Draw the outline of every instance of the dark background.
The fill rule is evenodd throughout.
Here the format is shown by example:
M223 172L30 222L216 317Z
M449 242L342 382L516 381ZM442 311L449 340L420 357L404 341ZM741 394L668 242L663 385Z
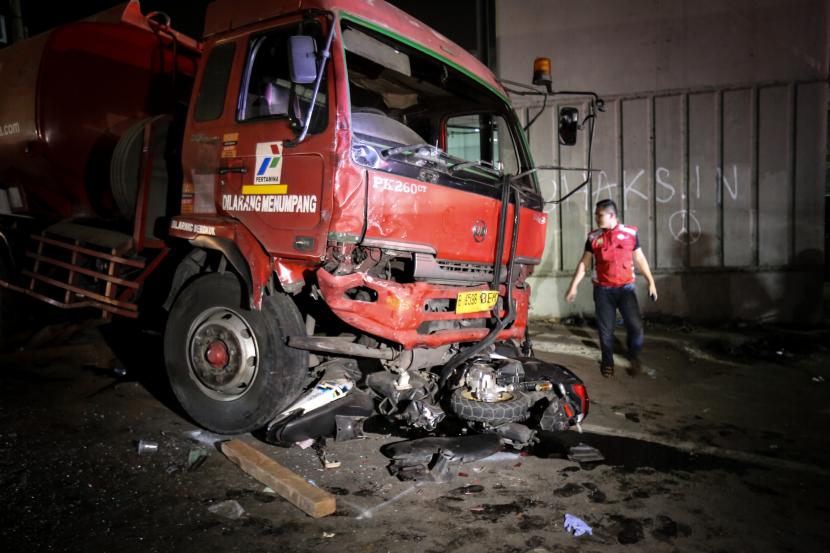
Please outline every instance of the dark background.
M469 51L490 66L494 60L495 36L494 32L495 0L455 0L451 2L444 0L393 0L390 2L432 27ZM65 23L81 19L123 3L112 0L88 0L81 2L66 2L56 3L52 0L21 0L23 22L30 37ZM174 29L196 38L201 37L206 7L213 0L142 0L142 12L162 11L170 15ZM7 14L9 10L0 10Z

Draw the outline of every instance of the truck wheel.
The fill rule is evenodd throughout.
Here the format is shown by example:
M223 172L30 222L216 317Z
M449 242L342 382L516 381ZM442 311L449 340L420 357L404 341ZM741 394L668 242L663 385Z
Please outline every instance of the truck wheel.
M262 311L244 308L243 289L235 274L208 274L194 281L181 292L170 313L164 337L164 348L167 371L174 393L184 409L199 425L218 433L231 434L248 432L264 426L299 395L308 366L308 352L287 347L283 338L290 335L305 335L305 328L297 308L287 296L280 294L263 298Z
M456 415L465 420L483 422L496 426L506 423L524 420L529 416L529 397L515 391L506 399L495 402L486 402L474 399L464 387L454 390L450 401L452 410Z

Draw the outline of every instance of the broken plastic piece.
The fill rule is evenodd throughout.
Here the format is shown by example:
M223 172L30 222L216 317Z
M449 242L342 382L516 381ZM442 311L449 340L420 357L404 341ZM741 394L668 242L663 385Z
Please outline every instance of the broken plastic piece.
M501 449L501 437L493 434L453 437L432 437L394 443L383 447L381 452L394 460L389 467L390 473L403 480L422 480L438 482L446 482L452 479L455 474L461 474L458 470L461 464L478 460L489 456Z
M188 454L188 458L186 467L188 472L192 472L198 469L204 462L207 459L208 453L206 450L199 448L195 448L190 450Z
M586 534L592 535L592 528L579 518L569 514L565 514L564 519L564 529L576 537Z
M208 511L218 515L235 521L245 515L245 509L235 500L227 500L215 504L208 507Z
M190 431L185 431L184 435L190 439L201 444L213 447L217 443L228 439L226 437L203 430L194 430Z
M149 454L157 452L159 447L157 443L155 442L144 440L139 440L137 443L137 451L139 455Z
M593 447L583 443L579 443L569 449L567 456L569 460L581 463L602 461L606 459L599 450Z
M335 417L335 427L336 425L335 441L343 441L355 439L360 439L364 438L363 429L363 423L367 417L359 416L353 416L336 414Z
M428 431L434 430L437 426L445 417L445 412L438 406L422 400L414 400L409 402L401 414L403 419L412 426L422 428Z

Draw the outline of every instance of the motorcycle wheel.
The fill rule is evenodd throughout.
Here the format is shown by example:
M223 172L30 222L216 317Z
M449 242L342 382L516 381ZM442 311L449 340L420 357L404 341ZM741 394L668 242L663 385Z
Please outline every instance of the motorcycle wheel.
M451 408L456 415L465 420L481 422L496 426L510 422L525 420L529 415L529 398L521 393L513 392L510 398L495 402L484 402L471 397L466 389L460 388L454 391L450 399Z

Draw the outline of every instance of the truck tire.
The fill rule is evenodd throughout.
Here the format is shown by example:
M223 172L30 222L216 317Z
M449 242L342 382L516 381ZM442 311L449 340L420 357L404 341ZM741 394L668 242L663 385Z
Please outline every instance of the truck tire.
M485 402L469 397L465 388L458 388L453 393L450 400L452 410L460 418L471 421L484 422L496 426L506 423L524 420L529 416L529 397L515 391L510 399L494 402Z
M290 298L281 294L264 297L261 312L245 307L243 287L235 275L214 273L196 279L183 290L175 302L169 316L164 338L164 350L168 376L177 399L190 417L198 424L216 433L231 434L249 432L264 426L299 396L308 367L308 352L287 347L284 338L290 335L305 335L305 329L300 313Z

